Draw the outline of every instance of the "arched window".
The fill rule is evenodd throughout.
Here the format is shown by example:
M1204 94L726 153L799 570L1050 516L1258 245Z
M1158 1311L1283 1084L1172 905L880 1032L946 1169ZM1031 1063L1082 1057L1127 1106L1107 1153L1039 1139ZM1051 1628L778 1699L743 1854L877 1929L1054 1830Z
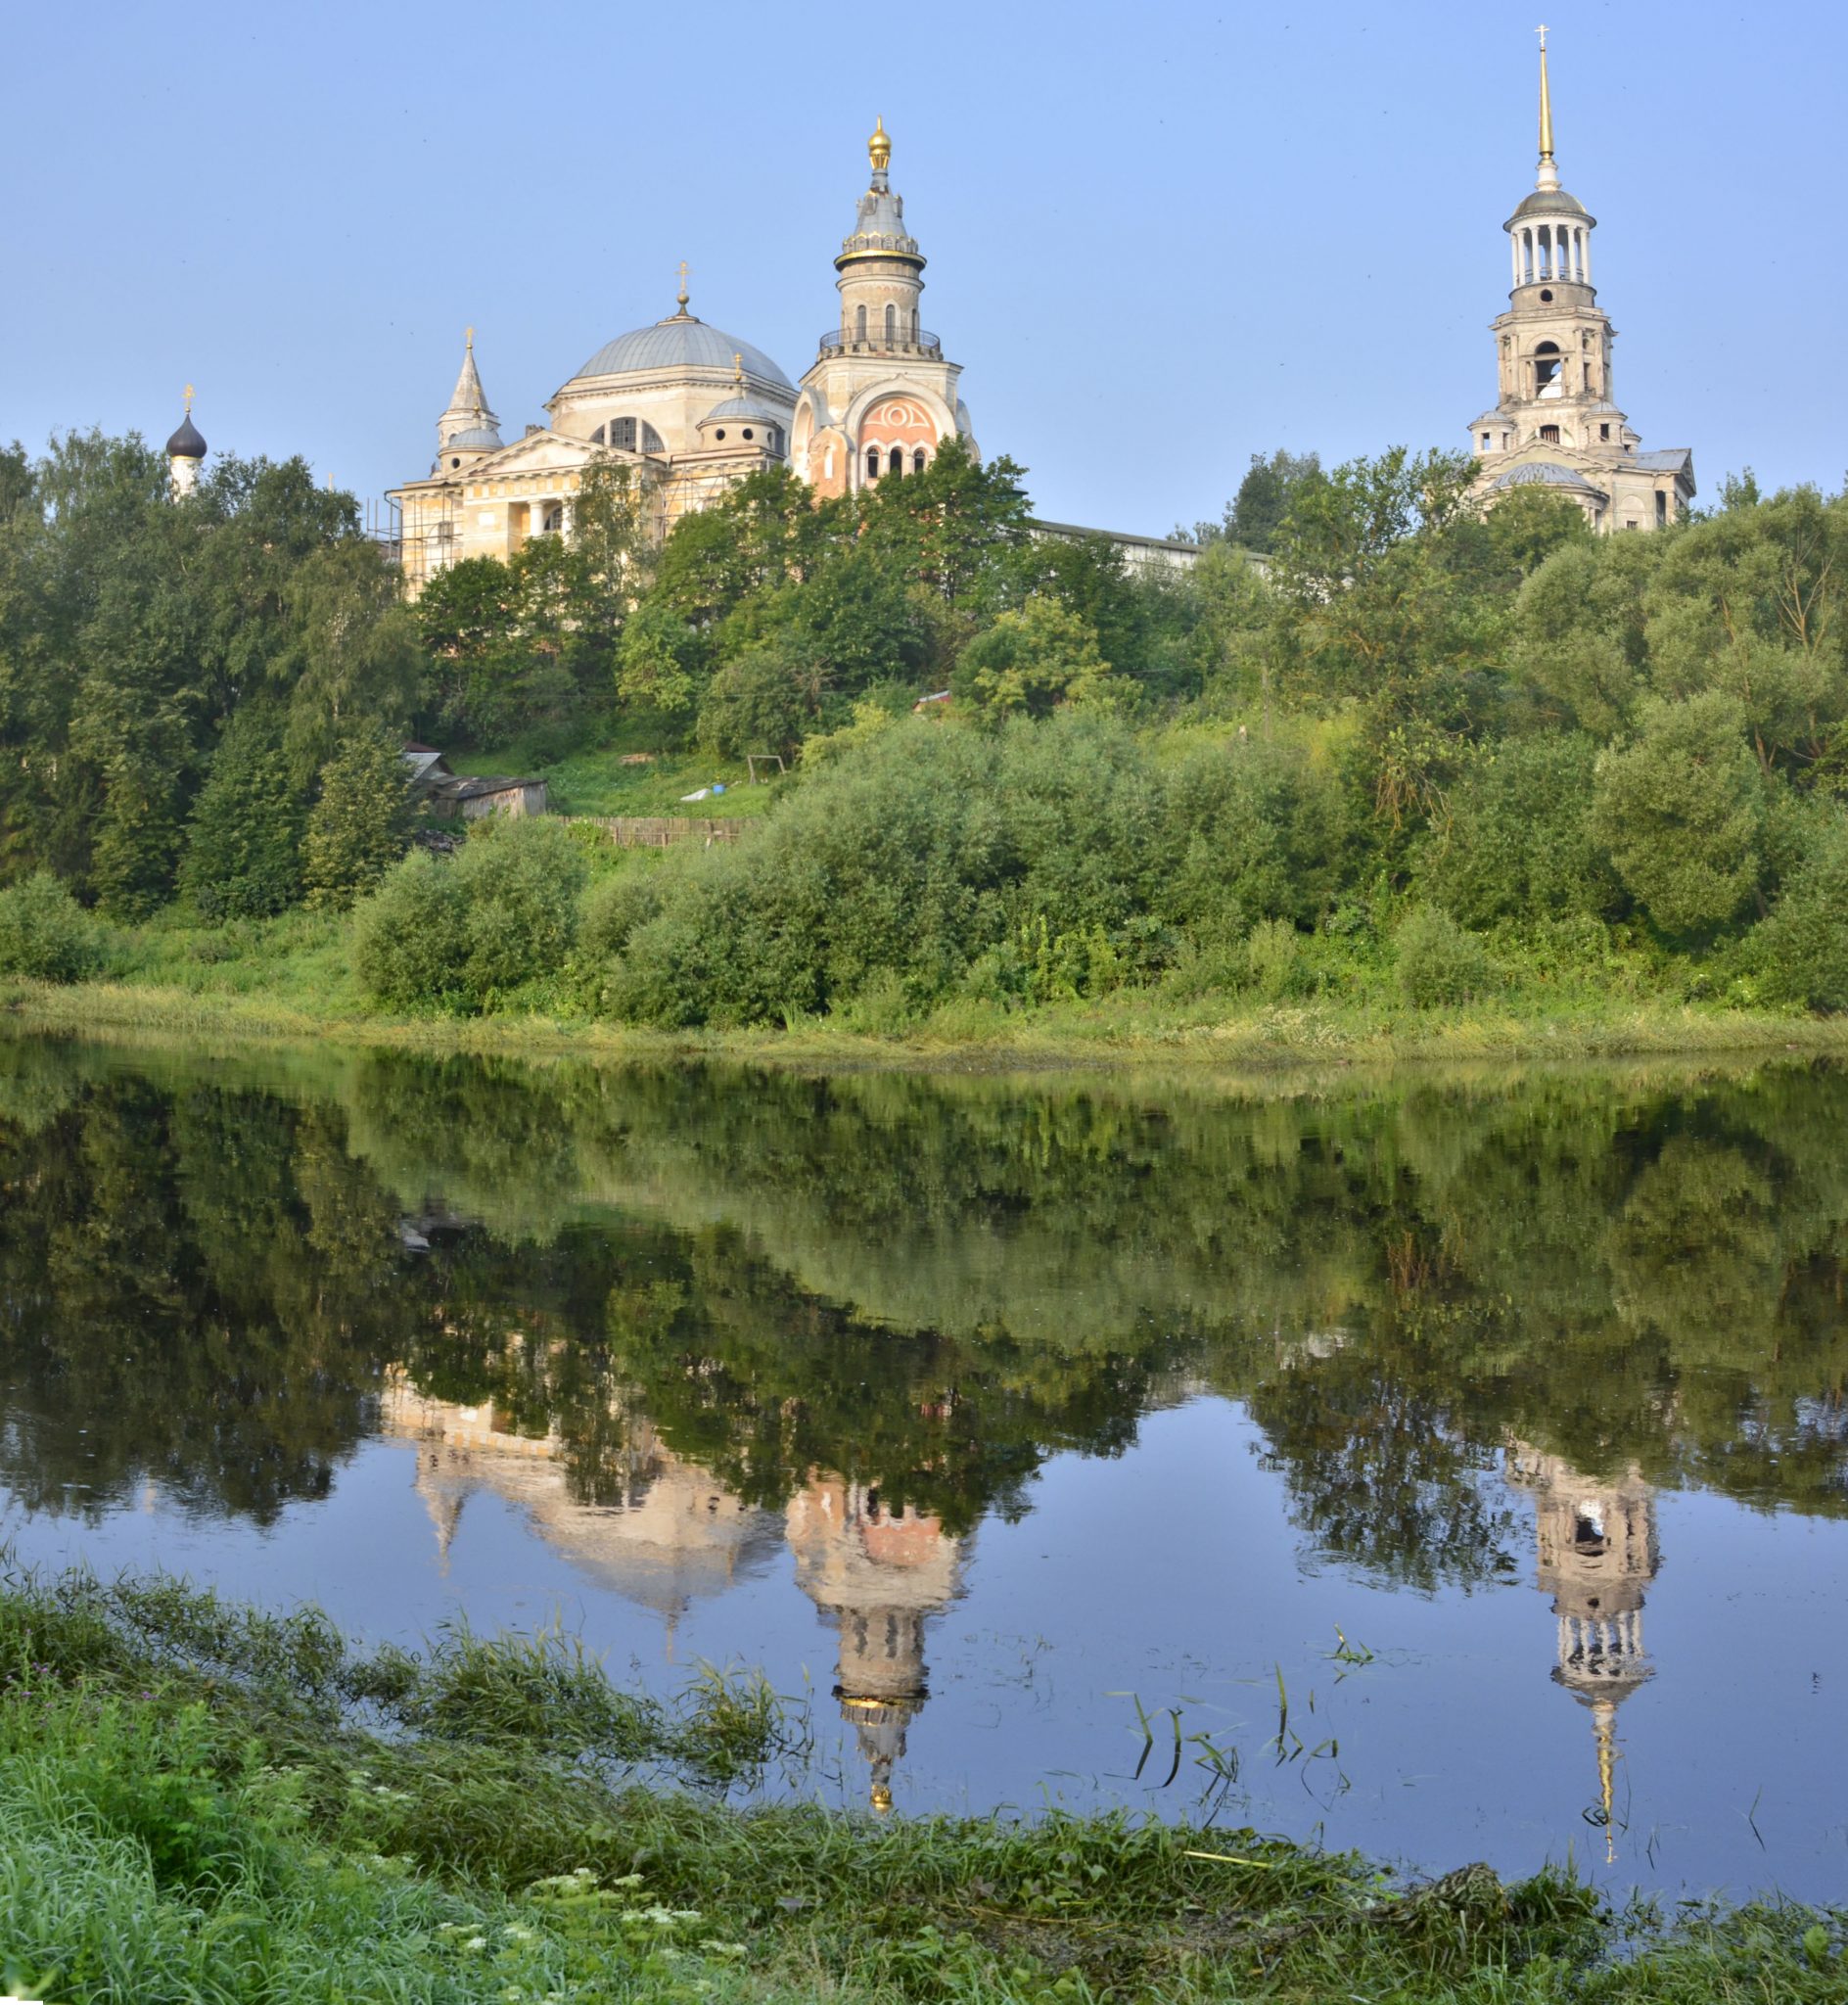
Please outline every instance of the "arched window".
M866 471L868 480L877 480L881 470L879 449L871 446L866 453Z
M885 340L889 346L897 342L897 307L893 303L887 303L884 313L885 327Z
M599 426L591 435L590 443L601 445L606 444L606 430L605 426Z
M926 470L927 462L927 456L923 446L918 446L913 453L913 472L920 475Z
M638 422L633 416L611 421L608 428L608 442L611 446L631 451L637 450Z
M867 337L867 315L864 303L856 307L855 325L857 342L864 344Z
M551 501L543 504L540 524L541 532L545 534L562 534L564 529L564 505L562 501Z
M1539 436L1542 443L1558 444L1561 439L1560 428L1557 424L1544 424L1539 429Z
M890 471L895 475L902 475L904 468L902 448L894 445L890 453Z
M648 454L658 455L665 452L665 446L662 437L652 425L645 422L641 425L642 443L641 449Z
M1561 355L1557 345L1550 341L1544 341L1537 345L1535 352L1535 393L1540 394L1558 378L1561 365Z
M913 345L917 345L920 340L919 315L917 307L913 306L910 313L910 338Z

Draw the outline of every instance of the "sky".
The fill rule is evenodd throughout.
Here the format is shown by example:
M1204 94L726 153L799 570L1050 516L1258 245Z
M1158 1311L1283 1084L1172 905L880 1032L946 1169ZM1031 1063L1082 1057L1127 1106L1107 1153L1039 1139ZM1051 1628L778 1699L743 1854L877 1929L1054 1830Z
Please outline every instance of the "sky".
M769 352L796 381L838 312L832 261L866 181L865 138L880 114L894 138L893 180L928 259L923 317L957 362L983 452L1012 454L1044 517L1149 535L1220 515L1253 454L1281 445L1334 462L1396 444L1466 446L1468 422L1495 398L1491 321L1507 295L1506 215L1534 183L1538 11L1549 22L1557 157L1564 184L1595 214L1598 292L1618 330L1613 390L1647 447L1691 445L1703 497L1747 464L1765 486L1840 483L1848 458L1848 373L1841 356L1848 275L1837 227L1841 77L1848 72L1848 7L1658 0L1104 5L1088 0L935 0L931 7L622 0L102 6L0 0L7 51L0 435L39 449L55 431L94 426L164 440L190 381L211 448L304 458L364 497L426 473L470 323L486 391L510 439L607 339L671 312L678 261L690 261L693 311Z

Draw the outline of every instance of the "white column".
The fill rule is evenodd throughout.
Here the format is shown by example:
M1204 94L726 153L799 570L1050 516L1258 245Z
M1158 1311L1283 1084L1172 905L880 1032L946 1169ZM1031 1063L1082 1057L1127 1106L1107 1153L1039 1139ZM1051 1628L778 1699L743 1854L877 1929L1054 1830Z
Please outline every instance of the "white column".
M569 541L573 535L575 516L575 500L568 496L561 502L562 514L561 532L565 540Z

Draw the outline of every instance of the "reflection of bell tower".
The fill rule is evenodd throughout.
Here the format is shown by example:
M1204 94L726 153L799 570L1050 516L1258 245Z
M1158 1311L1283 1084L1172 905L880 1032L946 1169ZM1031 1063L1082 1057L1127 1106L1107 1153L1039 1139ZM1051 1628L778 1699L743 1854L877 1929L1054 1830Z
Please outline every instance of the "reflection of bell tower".
M939 1519L910 1509L884 1507L876 1489L817 1475L797 1495L788 1509L787 1537L796 1558L798 1583L840 1636L835 1695L871 1770L870 1803L882 1813L892 1806L891 1774L905 1752L905 1729L928 1696L924 1621L958 1594L964 1542L946 1535Z
M1551 1676L1592 1710L1596 1741L1600 1798L1607 1839L1607 1864L1614 1859L1613 1810L1616 1714L1620 1702L1654 1674L1644 1649L1641 1620L1645 1592L1660 1567L1652 1489L1634 1465L1617 1477L1594 1479L1583 1475L1562 1460L1514 1444L1506 1456L1509 1481L1532 1492L1536 1504L1537 1586L1550 1594L1557 1624L1557 1659Z

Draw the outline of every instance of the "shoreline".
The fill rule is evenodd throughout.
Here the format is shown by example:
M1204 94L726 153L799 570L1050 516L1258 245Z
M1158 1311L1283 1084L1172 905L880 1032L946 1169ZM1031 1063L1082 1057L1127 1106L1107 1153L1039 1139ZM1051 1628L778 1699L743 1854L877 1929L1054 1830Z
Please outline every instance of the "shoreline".
M1174 2005L1383 1996L1475 2005L1665 2005L1750 1994L1848 2001L1842 1912L1779 1900L1612 1903L1566 1864L1509 1880L1480 1862L1427 1880L1234 1822L1162 1823L1126 1814L886 1818L752 1795L756 1777L808 1747L803 1718L751 1673L709 1674L667 1704L626 1692L559 1633L439 1636L421 1653L356 1646L311 1606L271 1612L169 1578L72 1572L0 1582L0 1650L17 1670L0 1679L0 1816L10 1835L0 1908L8 1981L39 1997L88 2005L125 1996L217 1995L230 1973L259 1974L261 1995L322 2000L390 1994L487 2005L506 2000L661 1998L733 2005L888 2005L895 1997L1043 2005L1159 1996Z
M955 1072L1179 1070L1276 1073L1334 1067L1344 1072L1462 1064L1848 1055L1848 1019L1677 1005L1544 1017L1504 1009L1453 1012L1372 1011L1329 1005L1264 1006L1217 1017L1070 1004L1003 1020L981 1035L956 1037L928 1027L884 1036L819 1021L779 1030L665 1032L592 1019L530 1015L402 1017L312 1012L238 994L138 984L93 983L67 986L0 981L0 1025L29 1033L227 1040L243 1045L312 1043L454 1055L681 1062L708 1060L794 1068Z

